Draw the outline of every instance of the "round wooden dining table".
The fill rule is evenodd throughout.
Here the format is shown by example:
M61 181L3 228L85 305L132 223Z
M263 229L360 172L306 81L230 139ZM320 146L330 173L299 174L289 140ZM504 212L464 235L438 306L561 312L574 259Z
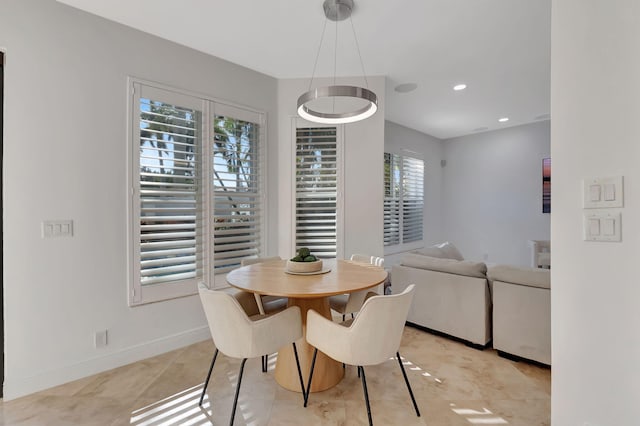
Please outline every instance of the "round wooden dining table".
M323 262L323 273L311 275L298 275L285 272L286 260L280 260L257 263L239 268L228 273L226 280L232 286L245 291L261 295L283 296L288 298L288 306L297 306L301 309L303 328L305 336L296 343L298 350L303 377L306 381L309 373L313 351L313 347L306 342L306 318L308 309L313 309L328 319L332 319L329 296L354 292L371 288L383 283L387 276L387 272L383 268L368 264L342 260L326 259ZM310 392L316 392L328 389L339 383L344 375L343 365L318 351L314 372L314 379ZM275 370L275 379L283 387L292 391L301 391L294 355L291 344L279 349Z

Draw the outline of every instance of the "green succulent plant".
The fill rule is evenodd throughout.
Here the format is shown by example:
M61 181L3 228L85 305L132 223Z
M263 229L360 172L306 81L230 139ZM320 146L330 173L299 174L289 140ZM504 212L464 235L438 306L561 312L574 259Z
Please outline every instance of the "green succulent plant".
M311 254L310 250L306 247L301 247L298 251L297 255L289 260L296 262L311 262L316 261L319 259L317 257Z

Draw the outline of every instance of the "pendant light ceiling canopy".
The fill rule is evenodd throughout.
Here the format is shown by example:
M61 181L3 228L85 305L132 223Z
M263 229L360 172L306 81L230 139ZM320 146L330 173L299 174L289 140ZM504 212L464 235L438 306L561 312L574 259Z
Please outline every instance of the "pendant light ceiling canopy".
M368 84L352 20L351 25L361 64L364 82L366 87L361 87L346 85L336 85L336 60L337 54L334 50L334 68L333 85L320 87L312 89L313 81L326 27L327 20L334 21L336 25L336 47L337 45L337 23L347 19L351 20L351 13L354 5L353 0L324 0L323 7L326 18L311 79L309 85L309 90L300 96L297 103L297 110L300 117L313 122L329 124L351 123L365 119L373 115L377 110L377 97L375 93L368 89Z

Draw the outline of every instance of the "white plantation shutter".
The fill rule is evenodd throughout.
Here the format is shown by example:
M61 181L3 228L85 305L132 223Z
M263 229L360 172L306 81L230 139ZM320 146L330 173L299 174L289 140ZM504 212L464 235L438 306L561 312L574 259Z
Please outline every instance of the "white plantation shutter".
M296 134L296 228L295 239L296 251L302 247L308 247L313 254L321 258L335 258L337 253L337 237L338 163L337 129L333 127L312 127L308 128L298 128Z
M423 221L424 193L423 189L424 181L424 161L418 159L404 156L402 160L403 189L402 190L402 242L405 243L416 241L421 241L423 238Z
M239 266L243 258L256 257L260 255L261 237L261 219L262 203L260 191L260 118L256 113L254 118L245 111L232 109L230 106L223 109L217 106L214 118L213 166L214 210L213 230L214 234L214 274L224 273ZM234 117L253 119L248 121Z
M384 153L384 245L388 246L423 241L424 183L424 161L420 159L388 153Z
M399 244L400 240L400 188L399 184L400 168L399 156L388 153L384 153L384 246Z
M130 190L129 252L131 256L129 272L129 304L134 305L165 300L197 293L197 282L204 282L219 288L225 280L214 277L240 265L241 258L260 256L263 241L261 237L263 201L260 175L263 167L259 156L264 114L219 103L172 89L159 87L131 79L130 84L131 97L129 174Z
M199 251L197 238L201 197L199 193L199 170L198 129L199 113L191 109L147 98L140 98L139 181L140 221L140 278L142 286L147 285L195 278L197 274Z

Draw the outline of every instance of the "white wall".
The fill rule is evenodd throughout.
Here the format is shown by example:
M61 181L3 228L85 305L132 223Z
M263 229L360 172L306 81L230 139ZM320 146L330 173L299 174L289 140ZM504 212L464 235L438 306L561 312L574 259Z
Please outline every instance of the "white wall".
M442 182L443 169L440 162L443 157L444 146L442 141L434 137L386 120L385 125L385 152L411 156L417 158L423 159L425 166L424 173L425 177L424 188L424 241L426 246L438 243L443 241L442 224ZM392 266L400 261L403 254L396 254L392 246L385 249L385 266Z
M637 264L640 251L640 201L638 197L640 177L640 79L640 3L636 0L554 0L552 7L551 132L553 167L552 203L552 318L552 425L628 426L639 424L638 403L640 399L640 288ZM622 216L622 243L583 242L581 180L586 177L624 175L624 208L620 209Z
M344 125L344 242L343 257L348 257L353 253L366 253L383 256L383 194L384 106L385 78L372 76L368 78L369 86L378 96L378 110L374 116L364 121ZM295 162L292 120L296 115L297 98L308 89L309 79L286 79L278 81L278 107L279 113L278 132L279 154L278 167L279 185L278 189L279 221L276 231L279 235L279 243L278 254L286 259L294 254L294 246L292 233L294 220L293 212L294 206L293 193L294 183L292 179ZM340 78L336 83L361 85L363 80L359 78ZM329 83L333 80L315 78L314 86Z
M533 239L548 240L550 236L550 214L542 214L542 159L550 156L549 121L445 140L444 145L444 157L446 164L443 170L442 209L442 237L456 245L467 259L526 266L530 265L530 249L526 241ZM552 198L552 212L555 206Z
M273 123L277 123L277 80L258 73L47 0L14 1L0 0L0 48L6 51L4 145L4 207L5 395L8 399L166 351L209 336L197 296L131 308L127 307L126 206L126 77L130 75L202 93L266 111ZM40 222L49 219L74 219L73 238L41 239ZM93 349L93 331L109 329L109 345L99 350ZM277 170L277 150L270 157L270 170ZM276 125L269 128L269 140L277 141ZM277 192L277 181L269 181L270 194ZM278 247L276 231L270 237L272 247ZM270 209L276 211L277 202Z

